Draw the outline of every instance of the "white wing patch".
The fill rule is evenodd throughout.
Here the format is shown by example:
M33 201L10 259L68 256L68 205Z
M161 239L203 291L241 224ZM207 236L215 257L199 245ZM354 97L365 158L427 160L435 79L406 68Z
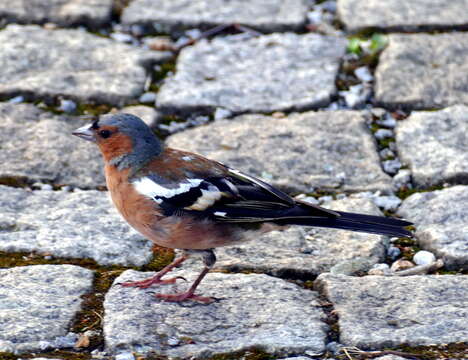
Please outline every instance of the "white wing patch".
M187 182L182 183L176 188L167 188L160 185L155 182L147 177L143 177L139 179L134 181L133 184L138 192L148 197L153 199L162 197L164 198L168 198L182 193L187 192L192 188L198 186L204 179L188 179Z
M184 207L186 208L184 209L197 210L201 211L206 209L212 205L223 196L222 192L215 186L214 185L210 185L207 190L201 189L202 194L197 200L194 204L188 207Z

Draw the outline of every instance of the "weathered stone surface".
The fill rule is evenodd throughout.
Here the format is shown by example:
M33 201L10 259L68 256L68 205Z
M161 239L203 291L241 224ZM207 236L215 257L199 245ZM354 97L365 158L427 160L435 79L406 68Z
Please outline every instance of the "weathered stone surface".
M315 188L336 188L348 190L390 189L390 177L381 170L374 140L369 131L364 118L359 112L347 111L335 111L333 112L311 112L300 114L293 114L281 119L258 115L241 116L232 120L218 120L208 125L192 129L170 136L167 141L170 146L196 152L224 163L254 176L263 177L273 184L292 191L310 192Z
M0 186L0 251L12 252L35 251L39 253L46 253L57 257L90 258L103 265L119 264L140 266L150 261L152 256L151 243L129 227L119 216L108 198L107 193L95 191L79 191L71 193L64 191L30 191L22 189Z
M144 50L93 35L84 31L76 30L47 30L34 25L26 26L10 25L0 32L0 61L2 68L0 75L0 95L7 95L19 93L26 94L33 98L65 96L83 102L101 102L120 105L138 97L142 93L146 75L144 67L154 63L163 61L169 58L169 53Z
M389 45L381 54L376 72L376 101L384 106L395 107L402 106L407 108L426 109L438 108L456 104L468 104L468 78L460 75L468 72L468 64L465 60L468 56L468 33L450 33L433 35L427 34L399 34L389 35Z
M81 296L92 289L93 271L70 265L36 265L4 269L0 269L0 329L0 352L19 352L43 350L52 347L58 347L58 339L67 335L71 321L79 310L82 301Z
M468 0L415 0L402 2L398 0L388 0L384 1L374 0L338 0L337 8L339 18L345 25L348 30L354 32L364 30L367 28L390 30L418 31L436 29L450 29L468 26Z
M398 210L398 214L407 218L414 222L416 227L416 236L421 247L436 254L437 258L443 258L447 268L452 269L468 269L468 186L454 186L454 187L432 192L418 193L412 195L406 199Z
M116 279L114 285L107 294L104 304L105 311L104 330L107 351L116 352L127 350L141 352L153 351L158 355L181 358L206 358L217 354L245 350L254 346L276 355L296 354L308 350L318 352L324 351L327 326L321 321L324 315L318 304L316 293L301 288L294 284L262 274L229 274L209 273L199 287L198 293L208 296L213 296L221 300L209 305L194 303L169 303L156 299L152 294L159 291L166 293L185 290L187 283L181 282L176 285L166 285L143 290L135 288L123 288L115 283L146 278L154 273L140 273L129 269ZM186 277L191 282L197 273L177 270L176 274Z
M10 0L5 2L0 2L0 18L8 22L25 23L39 23L52 22L64 26L83 24L89 25L93 27L101 26L110 22L113 0L50 0L45 1L41 0Z
M443 276L424 276L390 277L374 276L358 277L336 276L328 274L322 274L314 283L322 294L326 296L333 304L339 315L340 342L349 346L356 346L363 349L375 349L398 346L404 344L411 346L454 343L468 341L468 325L466 321L468 314L468 277L447 275Z
M21 179L25 178L30 181L51 182L58 185L64 184L82 187L90 187L103 186L105 182L103 171L103 162L96 146L71 135L72 131L81 126L85 125L89 120L84 121L78 118L53 115L42 111L30 104L16 104L0 103L0 141L1 145L0 158L0 178L9 183L8 179Z
M396 130L396 138L398 150L400 157L411 169L413 181L417 186L424 187L440 184L445 182L458 183L468 183L468 106L458 105L435 112L413 112L409 118L398 123Z
M297 30L305 24L307 6L303 0L246 0L236 1L214 0L135 0L123 11L122 20L123 24L137 24L154 26L153 31L179 33L183 29L212 27L223 24L230 24L234 23L241 24L265 31L271 32L289 30Z
M335 78L338 70L340 58L344 53L346 45L346 39L314 34L300 35L287 33L270 35L246 39L241 39L232 37L218 38L210 42L203 40L193 46L185 48L179 55L175 74L166 79L158 94L157 103L160 107L188 111L194 108L211 108L222 107L235 113L248 112L269 112L277 110L304 109L328 105L331 97L336 93Z
M217 259L216 268L221 268L238 271L251 270L258 272L265 272L277 276L312 277L330 269L334 265L340 264L344 266L355 258L366 258L371 265L385 259L385 249L382 236L329 229L324 229L293 226L283 231L274 231L261 236L257 239L244 244L216 249ZM336 210L360 212L376 215L381 215L380 210L368 199L355 196L347 199L332 201L323 206Z

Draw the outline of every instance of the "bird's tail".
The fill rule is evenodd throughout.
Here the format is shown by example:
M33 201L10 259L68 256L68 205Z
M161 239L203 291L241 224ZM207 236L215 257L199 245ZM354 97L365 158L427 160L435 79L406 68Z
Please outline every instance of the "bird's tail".
M332 217L321 217L307 216L288 219L287 223L297 225L323 227L349 230L353 231L378 234L396 237L412 237L412 233L408 230L404 228L413 224L410 222L398 219L385 217L353 213L334 211L340 216Z

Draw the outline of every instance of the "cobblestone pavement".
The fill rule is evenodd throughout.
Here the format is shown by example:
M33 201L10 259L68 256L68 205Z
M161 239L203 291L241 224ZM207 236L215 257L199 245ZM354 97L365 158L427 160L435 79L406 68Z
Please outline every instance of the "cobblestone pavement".
M0 307L0 360L16 360L22 358L73 360L130 360L182 358L257 359L465 359L468 352L468 37L468 0L335 0L241 0L237 1L179 0L12 0L0 3ZM303 200L341 210L401 217L414 221L414 239L403 239L333 230L296 227L272 231L251 242L217 250L218 261L215 269L200 286L201 292L220 299L211 305L164 303L152 294L185 288L186 282L143 290L121 287L120 282L145 278L146 272L160 270L175 254L155 247L121 220L106 195L101 159L95 148L70 136L70 131L89 121L90 115L121 111L141 116L170 146L201 153L269 181ZM200 263L192 260L177 274L189 280L199 271ZM203 37L202 31L225 25L225 30Z

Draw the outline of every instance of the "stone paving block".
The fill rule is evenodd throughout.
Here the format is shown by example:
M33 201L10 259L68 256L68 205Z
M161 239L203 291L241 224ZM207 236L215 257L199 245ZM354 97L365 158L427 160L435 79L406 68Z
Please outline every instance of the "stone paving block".
M369 28L395 31L422 31L438 29L443 29L466 28L468 25L468 0L414 0L410 1L390 0L383 1L377 0L338 0L337 5L338 16L345 26L348 31L355 32L361 31Z
M339 316L340 342L348 346L356 346L362 349L379 349L404 345L414 346L447 344L468 341L468 277L460 275L435 275L396 277L370 276L360 277L336 276L322 273L314 283L316 287L333 305Z
M10 25L0 32L0 61L2 68L0 75L0 95L26 94L33 98L42 98L63 96L72 98L80 102L93 102L121 105L137 98L142 92L147 75L145 69L152 64L170 59L169 53L144 50L91 34L81 30L71 30L65 29L49 30L33 25L26 26Z
M292 114L284 118L277 118L259 115L247 115L238 117L232 120L219 120L204 126L192 129L171 136L166 140L171 147L197 152L207 157L212 158L257 177L264 177L266 181L290 191L310 193L315 189L331 188L354 191L367 190L388 190L390 186L390 178L381 169L374 139L371 134L361 113L352 111L332 111L328 112L310 112L299 114Z
M307 9L305 1L301 0L239 0L235 1L213 0L136 0L131 2L129 6L124 9L122 16L122 24L139 24L153 27L152 31L165 32L170 32L177 35L184 29L197 28L208 28L223 24L230 24L235 23L244 25L268 32L291 30L298 30L305 25Z
M0 352L16 352L37 351L60 347L58 339L66 336L69 331L70 324L80 309L82 300L81 296L92 289L93 275L92 271L74 265L35 265L0 270Z
M253 38L238 38L233 37L217 38L211 41L200 41L195 45L182 50L177 60L176 73L165 81L158 94L157 103L159 107L188 112L194 108L205 108L212 109L220 107L236 113L249 112L270 112L278 110L297 110L325 106L336 92L335 80L338 70L341 56L345 53L346 40L342 38L313 34L301 35L288 33L275 34Z
M57 185L69 185L86 188L104 186L103 163L98 149L92 144L85 142L71 135L72 131L81 126L85 125L89 120L84 121L75 117L58 116L44 112L31 104L18 104L0 103L0 141L1 145L0 158L0 179L8 184L9 179L26 179L31 182L35 181L53 183Z
M440 257L444 260L446 268L454 270L463 269L468 271L468 186L462 186L460 185L438 191L418 193L412 195L404 200L398 211L399 215L407 218L414 222L416 227L416 237L421 247L436 254L436 257Z
M128 270L118 277L106 296L104 304L105 311L104 332L106 347L109 352L133 351L144 352L152 351L159 355L174 358L207 358L219 354L246 350L255 347L275 355L297 354L306 351L320 352L324 351L327 327L322 321L324 317L315 292L303 289L294 284L262 274L231 274L209 273L199 287L198 293L208 296L213 296L221 300L209 305L191 302L179 303L168 303L155 298L152 294L156 292L171 293L184 290L188 283L182 282L176 285L166 285L143 290L135 288L124 288L116 284L120 282L138 280L148 277L155 273L144 273ZM176 274L186 277L191 282L197 273L177 270Z
M411 168L413 182L420 187L426 187L441 184L445 182L456 183L468 183L468 106L458 105L434 112L413 112L409 118L398 123L396 130L396 139L398 151L401 160Z
M10 0L0 2L0 19L9 22L21 23L25 24L32 23L43 23L50 22L65 26L84 24L95 28L110 23L112 11L113 0L49 0L45 1L41 0Z
M71 193L64 191L36 191L0 186L0 251L11 252L26 252L35 251L39 253L45 253L58 257L83 258L90 258L102 265L109 265L116 264L140 266L150 261L152 257L151 243L133 230L120 218L110 201L106 192L90 191L80 191Z
M468 73L468 64L465 60L468 56L468 33L446 33L444 34L393 34L388 36L389 44L380 57L378 66L376 70L376 81L375 90L377 103L387 107L400 107L419 109L431 109L444 107L457 104L468 104L468 77L459 75Z
M278 276L304 277L311 278L325 271L329 271L333 265L346 263L357 258L366 258L370 266L385 259L385 247L383 241L384 237L376 235L329 229L293 226L286 230L271 232L244 244L216 249L217 260L216 267L235 271L246 271L264 272ZM336 210L360 212L376 215L382 215L378 208L368 199L353 197L332 201L322 206Z

